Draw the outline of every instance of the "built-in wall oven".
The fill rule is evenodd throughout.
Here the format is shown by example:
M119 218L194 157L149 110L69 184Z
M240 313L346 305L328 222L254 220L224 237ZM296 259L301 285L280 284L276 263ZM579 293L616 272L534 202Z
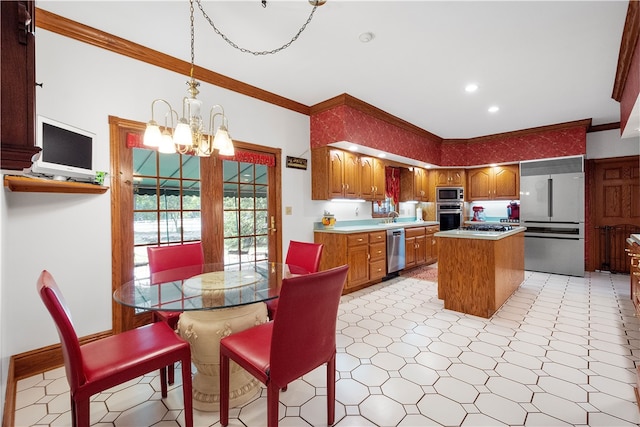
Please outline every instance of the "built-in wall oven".
M463 202L448 202L446 203L436 203L436 217L439 222L440 230L443 231L458 229L463 223Z

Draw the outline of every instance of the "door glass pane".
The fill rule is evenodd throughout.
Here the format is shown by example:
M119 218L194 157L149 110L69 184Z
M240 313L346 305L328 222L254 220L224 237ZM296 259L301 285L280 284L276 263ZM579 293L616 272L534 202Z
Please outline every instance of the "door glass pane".
M134 240L135 278L148 277L147 246L153 246L182 243L201 240L200 157L175 154L161 154L154 150L134 148L133 152L134 212Z
M252 263L268 260L268 241L269 223L266 198L268 191L267 166L226 160L223 162L224 180L224 200L223 204L225 212L224 216L225 220L224 228L225 232L225 265L233 264ZM255 182L258 178L260 183Z

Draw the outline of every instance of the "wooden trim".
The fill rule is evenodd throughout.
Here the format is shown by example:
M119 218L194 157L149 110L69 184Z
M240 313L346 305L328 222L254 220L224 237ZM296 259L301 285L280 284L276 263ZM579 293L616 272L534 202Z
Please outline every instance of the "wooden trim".
M362 112L374 118L381 120L422 137L432 139L441 142L442 138L436 135L397 117L390 114L374 106L345 93L337 96L317 104L310 107L310 114L313 115L343 105L347 106Z
M614 123L604 124L598 125L594 125L590 126L587 130L587 133L590 133L603 131L620 129L620 122L616 122Z
M623 30L618 60L612 95L613 99L619 102L621 101L624 88L629 73L634 52L640 37L640 2L637 0L630 0L627 12L625 23Z
M190 75L191 65L190 63L94 28L42 9L36 7L35 21L37 27L70 38L165 69L187 76ZM196 65L193 71L193 76L198 80L226 89L306 115L310 115L310 108L303 104L245 83Z
M578 127L584 127L585 129L589 129L591 125L591 119L584 119L575 121L556 124L525 129L509 132L478 137L467 139L450 139L442 140L443 144L471 143L480 142L501 138L518 137L534 134L539 134L543 132L555 131Z
M14 375L14 357L12 356L9 361L7 380L5 386L5 401L3 411L2 427L14 427L16 390L17 386L17 382Z
M8 375L6 385L6 390L5 401L2 424L3 427L14 427L14 422L15 402L17 381L64 365L64 361L62 353L62 348L60 344L55 344L15 355L10 357ZM91 342L100 340L114 335L111 330L98 333L79 338L80 345L84 345Z

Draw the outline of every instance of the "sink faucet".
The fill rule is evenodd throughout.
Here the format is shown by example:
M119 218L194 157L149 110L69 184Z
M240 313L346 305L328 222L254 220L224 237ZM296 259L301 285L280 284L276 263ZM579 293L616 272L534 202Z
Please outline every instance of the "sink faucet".
M396 222L396 218L400 215L395 211L390 211L387 217L388 222L391 223L391 222L394 223Z

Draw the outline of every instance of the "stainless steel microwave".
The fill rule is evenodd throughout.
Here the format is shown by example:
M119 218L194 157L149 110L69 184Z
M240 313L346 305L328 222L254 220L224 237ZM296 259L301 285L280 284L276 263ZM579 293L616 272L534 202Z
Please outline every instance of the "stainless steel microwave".
M462 202L464 201L463 187L436 187L436 200L438 203L455 201Z

